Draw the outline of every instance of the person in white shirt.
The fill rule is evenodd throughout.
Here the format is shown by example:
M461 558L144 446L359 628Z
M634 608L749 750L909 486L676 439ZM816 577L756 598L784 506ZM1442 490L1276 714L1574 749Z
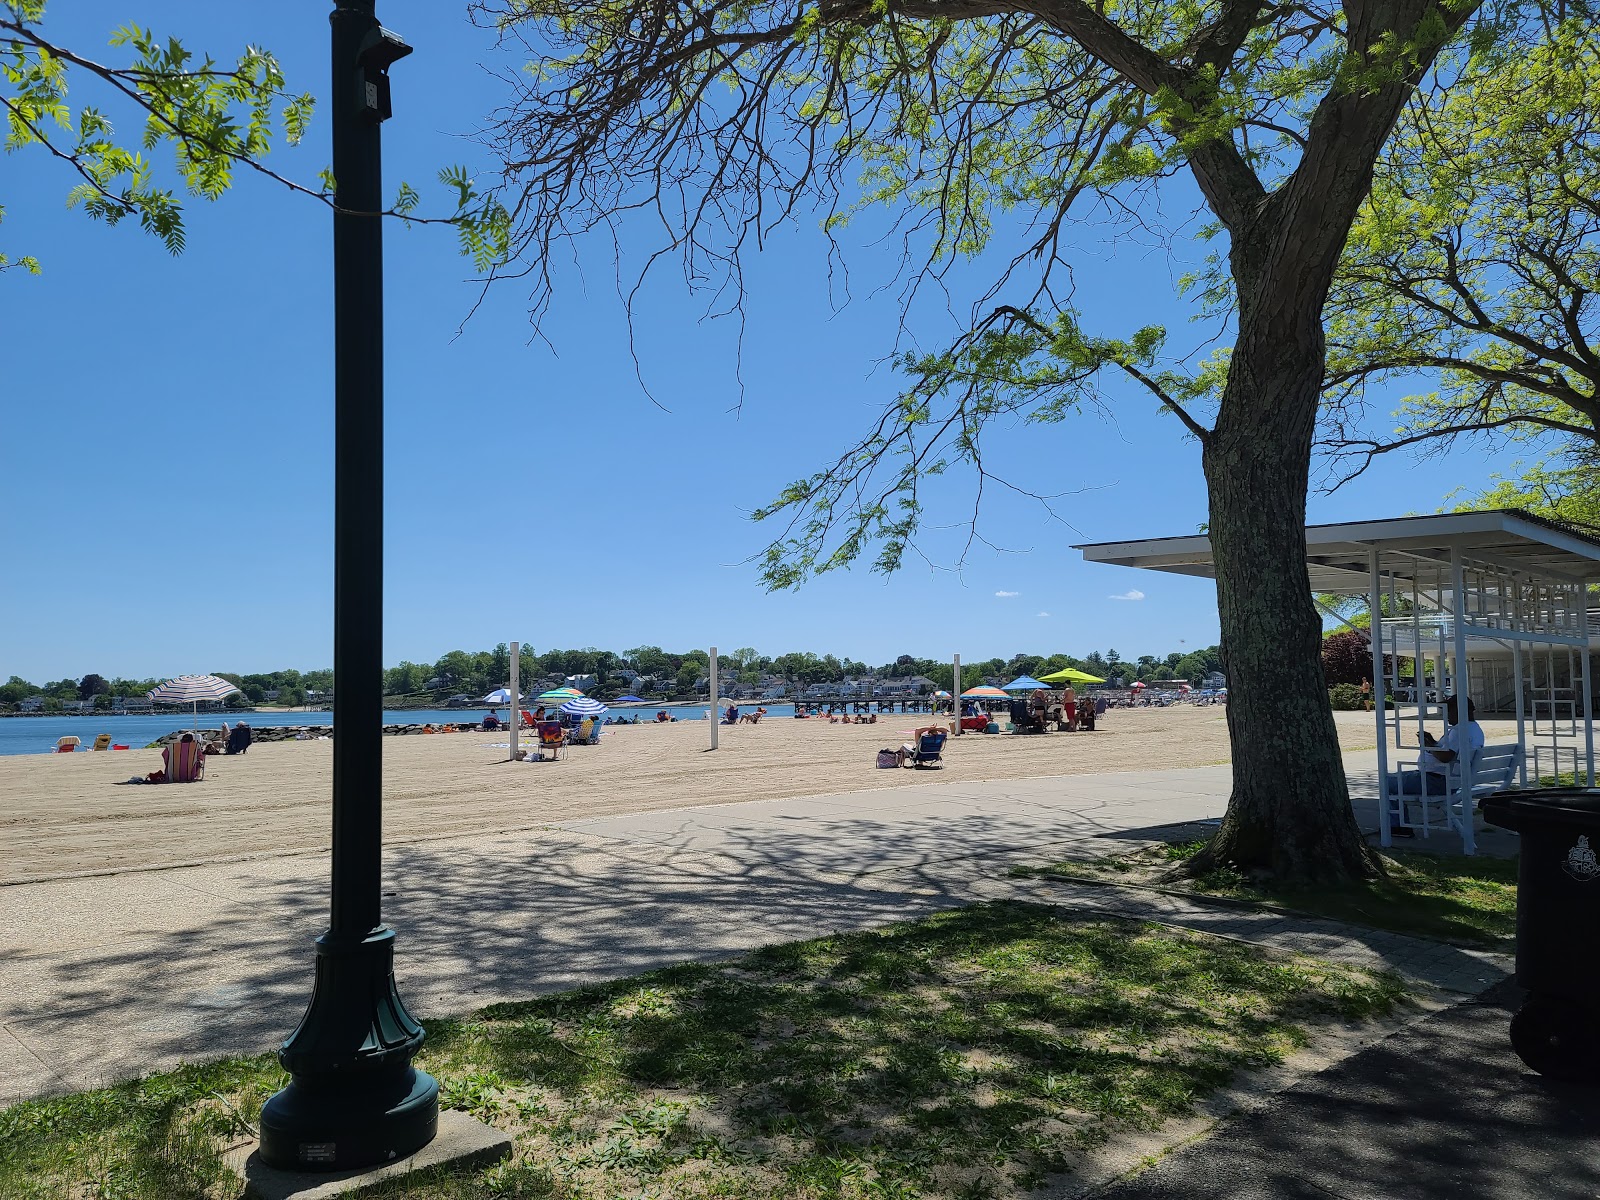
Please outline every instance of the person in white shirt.
M1390 777L1392 832L1399 836L1415 836L1412 829L1398 823L1403 813L1401 796L1426 795L1443 799L1450 789L1449 772L1452 764L1457 764L1463 752L1470 755L1482 750L1485 744L1484 732L1475 718L1475 705L1468 699L1466 722L1460 721L1458 699L1452 695L1446 702L1447 728L1443 737L1436 739L1426 731L1422 735L1423 748L1419 758L1419 770Z

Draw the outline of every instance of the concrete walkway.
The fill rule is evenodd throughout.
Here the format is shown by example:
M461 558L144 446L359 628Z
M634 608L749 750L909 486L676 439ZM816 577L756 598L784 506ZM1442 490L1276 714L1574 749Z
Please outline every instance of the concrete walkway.
M1179 1150L1131 1180L1095 1194L1099 1200L1520 1200L1591 1200L1600 1194L1600 1157L1593 1152L1600 1133L1600 1090L1547 1080L1528 1071L1510 1049L1505 1028L1522 994L1506 984L1473 1003L1450 1007L1270 1097L1254 1111L1224 1122L1210 1137Z
M1036 861L1148 838L1159 827L1221 816L1229 787L1228 766L1173 771L942 785L932 773L924 786L574 821L510 833L391 846L387 856L385 916L398 933L401 994L418 1015L443 1015L688 959L724 956L764 944L881 924L980 899L1014 896L1165 922L1394 969L1444 988L1476 993L1503 976L1503 961L1434 944L1133 890L1006 879L1003 868L1021 855ZM0 887L0 1102L103 1083L199 1057L268 1050L295 1026L309 995L313 940L326 926L326 858L319 853ZM1352 755L1352 777L1359 780L1363 756Z

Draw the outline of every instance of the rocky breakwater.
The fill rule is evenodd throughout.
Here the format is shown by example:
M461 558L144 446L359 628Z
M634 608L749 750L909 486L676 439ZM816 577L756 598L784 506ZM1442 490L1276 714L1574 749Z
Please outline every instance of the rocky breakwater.
M251 726L252 744L270 742L327 740L332 738L335 729L327 725L303 726ZM401 736L469 732L481 732L481 726L475 722L415 724L392 724L382 727L385 736ZM159 748L179 741L185 733L194 732L201 741L220 744L224 739L222 730L217 728L194 731L179 730L163 736L148 744L147 748Z

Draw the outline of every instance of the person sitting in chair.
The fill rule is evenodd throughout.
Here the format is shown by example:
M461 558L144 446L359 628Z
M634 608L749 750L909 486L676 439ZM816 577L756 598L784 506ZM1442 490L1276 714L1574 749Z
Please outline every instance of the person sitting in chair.
M253 733L249 724L241 721L229 731L224 751L228 754L244 754L253 741Z
M166 782L195 782L204 775L204 748L191 733L185 732L177 743L169 745L163 749L162 754L165 767L164 773Z
M501 723L496 713L492 710L487 712L482 722L482 727L484 731L494 731L500 729Z
M915 756L922 739L925 735L947 733L947 728L942 725L930 725L915 729L912 733L912 741L904 744L895 752L898 763L902 767Z
M1445 713L1447 728L1442 738L1435 739L1430 732L1424 731L1417 769L1389 776L1391 832L1396 836L1414 837L1414 830L1400 823L1405 819L1404 797L1426 795L1443 799L1448 795L1450 784L1449 767L1459 762L1462 753L1473 754L1485 748L1485 734L1475 719L1475 704L1468 699L1466 721L1461 723L1457 696L1451 696L1446 703Z

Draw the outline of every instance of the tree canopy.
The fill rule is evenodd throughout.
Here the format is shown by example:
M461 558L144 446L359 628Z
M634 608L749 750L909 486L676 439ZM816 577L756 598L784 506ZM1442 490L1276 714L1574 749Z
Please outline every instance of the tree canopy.
M1328 447L1343 463L1338 479L1361 473L1376 454L1449 445L1463 435L1493 433L1511 441L1536 442L1555 434L1593 450L1600 445L1600 34L1590 0L1565 0L1496 41L1460 47L1406 110L1376 167L1373 188L1351 233L1328 304ZM1438 386L1403 398L1394 430L1367 434L1370 389L1396 381L1409 383L1420 374ZM1543 471L1527 490L1544 490L1553 480Z
M4 109L7 153L35 149L62 165L67 178L76 180L67 191L67 204L111 225L130 217L177 255L185 246L182 195L212 201L228 192L240 170L255 172L291 191L333 207L333 178L324 168L313 186L265 165L274 144L297 145L304 137L316 107L311 93L291 91L278 60L265 48L246 45L230 66L188 48L179 36L163 36L136 24L121 25L107 39L121 61L107 62L51 39L46 32L46 0L0 0L0 109ZM443 216L421 216L419 191L403 181L386 216L456 226L462 251L483 267L504 253L506 213L477 189L464 166L442 168L438 177L455 209ZM38 274L38 255L0 256L0 271L15 267ZM125 112L140 123L137 137L120 137L115 126ZM74 103L79 84L88 86L99 102ZM161 151L171 152L171 169L161 167Z

